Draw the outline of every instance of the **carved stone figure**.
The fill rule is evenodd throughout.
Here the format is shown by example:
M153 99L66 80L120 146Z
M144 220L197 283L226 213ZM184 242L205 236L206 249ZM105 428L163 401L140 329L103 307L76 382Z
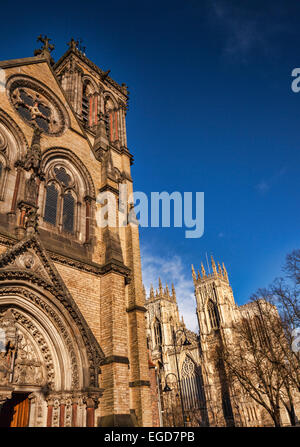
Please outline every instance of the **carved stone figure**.
M23 164L24 169L28 171L28 170L33 169L34 173L37 175L41 174L40 173L40 166L42 157L41 154L40 142L41 134L42 133L40 129L36 128L34 131L32 142L31 146L29 150L26 154L24 159Z
M38 195L38 185L36 182L35 176L36 175L32 174L29 179L26 180L25 185L25 201L32 203L34 205L35 205Z

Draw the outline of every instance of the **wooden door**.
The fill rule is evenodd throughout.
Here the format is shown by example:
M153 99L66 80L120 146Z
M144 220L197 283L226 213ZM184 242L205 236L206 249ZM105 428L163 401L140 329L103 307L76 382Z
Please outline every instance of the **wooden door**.
M0 427L27 427L29 422L29 413L30 403L28 397L28 393L13 393L12 398L5 402L1 409L0 418Z

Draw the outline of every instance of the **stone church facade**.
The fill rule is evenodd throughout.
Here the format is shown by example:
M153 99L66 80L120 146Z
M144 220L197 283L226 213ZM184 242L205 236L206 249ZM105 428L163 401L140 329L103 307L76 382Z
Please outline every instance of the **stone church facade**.
M52 46L47 38L40 36L41 49L35 51L35 57L0 62L0 66L4 79L0 87L0 404L0 426L152 426L149 362L146 341L145 312L140 259L138 227L134 225L101 228L97 224L97 213L102 206L96 202L98 193L108 191L119 201L119 184L126 184L130 194L132 190L131 166L133 158L127 146L125 121L128 97L126 84L119 85L106 73L90 61L72 38L67 52L55 64L51 56Z
M253 318L257 312L254 302L240 306L236 304L225 265L216 264L212 257L208 273L201 263L201 272L196 273L192 266L192 273L195 291L196 309L199 331L198 335L187 329L179 314L175 290L173 285L171 293L167 285L164 289L160 280L158 290L151 289L146 301L148 342L152 360L155 366L159 384L159 397L162 409L163 424L167 426L182 426L184 418L186 426L273 426L273 422L266 410L238 387L229 383L225 366L216 360L215 351L223 343L234 343L232 323ZM281 403L280 413L283 426L291 424L286 410ZM296 412L299 418L300 404L299 399L295 399Z

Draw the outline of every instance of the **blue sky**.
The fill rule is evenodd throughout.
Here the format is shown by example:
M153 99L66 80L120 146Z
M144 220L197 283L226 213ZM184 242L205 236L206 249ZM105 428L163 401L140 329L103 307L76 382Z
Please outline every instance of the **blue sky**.
M56 47L53 56L57 60L66 49L71 36L83 39L87 56L104 70L111 69L111 76L117 81L127 83L130 91L130 103L127 121L129 150L134 154L135 162L132 168L135 189L149 193L153 191L205 191L205 233L201 239L184 239L184 229L141 229L141 246L143 257L144 281L147 287L161 275L163 282L175 282L180 307L189 326L195 328L193 292L190 264L199 267L207 252L226 264L236 300L242 305L257 288L268 284L280 272L286 253L299 246L300 93L292 93L291 86L293 68L300 67L300 3L296 1L242 1L203 0L147 2L57 1L53 0L43 11L40 2L15 2L13 8L7 3L1 6L3 20L0 31L1 60L31 56L37 46L36 37L41 33L50 35Z

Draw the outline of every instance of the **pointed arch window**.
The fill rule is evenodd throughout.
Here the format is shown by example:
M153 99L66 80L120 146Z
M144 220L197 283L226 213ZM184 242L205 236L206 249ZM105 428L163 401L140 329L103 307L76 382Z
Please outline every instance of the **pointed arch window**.
M208 313L210 322L212 329L218 329L220 326L220 318L218 308L216 304L216 303L211 300L209 300L208 307Z
M78 209L79 203L77 199L78 194L77 193L78 187L72 176L70 171L63 166L57 165L51 169L49 173L50 179L46 188L46 193L44 211L44 221L58 227L59 230L68 233L74 234L76 231L76 221L78 214Z
M74 231L74 227L75 201L70 191L69 191L64 195L63 202L63 230L71 233Z
M205 419L205 414L206 402L202 372L201 366L196 364L189 356L186 356L182 366L181 372L182 390L184 404L184 408L187 410L199 409L203 411L203 415L201 411L203 418L203 422Z
M55 226L57 221L57 215L58 195L58 191L54 183L51 184L46 187L46 200L45 205L44 220L49 223Z
M87 81L83 84L82 99L82 117L84 122L88 127L92 127L92 126L97 124L98 118L98 95L95 90L91 82Z
M154 326L154 330L155 342L156 346L161 346L162 344L162 336L161 325L158 319L156 319Z

